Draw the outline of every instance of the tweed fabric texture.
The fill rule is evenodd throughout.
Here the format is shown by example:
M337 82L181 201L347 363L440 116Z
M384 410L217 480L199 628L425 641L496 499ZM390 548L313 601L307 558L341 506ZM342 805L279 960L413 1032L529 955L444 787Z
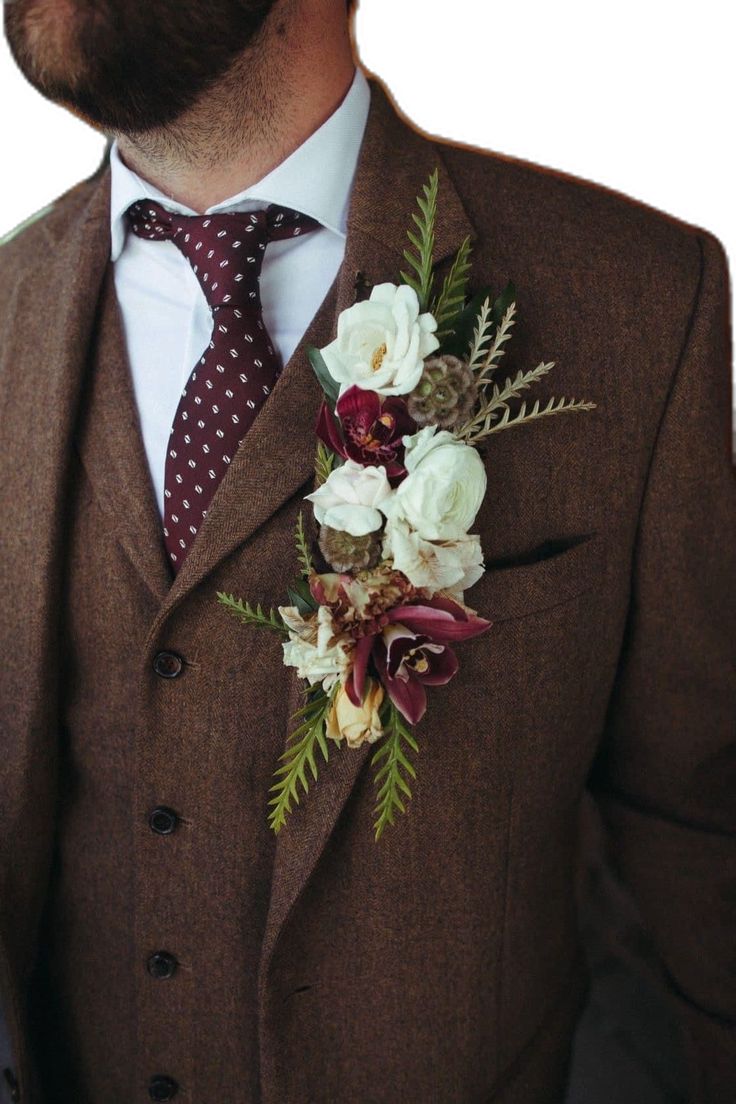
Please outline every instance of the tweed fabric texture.
M56 860L45 912L41 956L32 981L31 1028L45 1101L63 1103L145 1099L148 1080L160 1070L172 1069L187 1095L195 1082L200 1100L258 1099L257 973L267 909L274 840L263 817L263 798L280 745L279 723L269 723L267 707L254 727L248 740L242 737L242 706L251 679L229 632L220 638L217 717L180 736L192 721L186 684L197 679L197 654L188 648L182 686L167 685L163 715L157 716L155 692L142 717L136 715L129 691L141 678L140 657L157 603L126 560L115 553L115 488L124 480L142 491L148 508L147 470L139 439L111 267L105 277L74 448L68 511L70 538L62 597L62 680L60 794ZM119 670L104 697L95 691L117 662L90 629L97 618L114 623L127 644L127 669ZM175 810L181 818L175 832L162 838L148 828L149 813L160 804ZM154 979L146 969L150 955L163 949L179 963L172 978ZM114 923L108 923L106 885L118 884ZM108 432L125 444L117 458L109 454ZM161 680L150 668L145 674L154 691ZM116 576L123 583L126 599L121 608ZM275 688L279 670L267 679ZM208 1058L191 1073L201 1054Z
M474 605L495 621L491 632L464 645L461 674L434 698L420 730L419 776L409 814L376 846L372 831L374 796L368 750L337 752L273 846L255 994L259 1063L257 1091L232 1079L223 1095L231 1104L424 1100L455 1104L560 1104L571 1036L585 993L573 896L579 804L589 786L605 812L612 851L656 939L691 1048L694 1104L723 1104L736 1082L733 753L736 508L730 437L728 268L721 244L711 234L602 188L516 160L437 143L406 126L376 83L351 205L345 262L307 341L321 345L332 336L337 313L353 302L357 273L374 284L396 277L413 200L432 168L440 167L439 276L466 234L473 238L476 280L499 287L512 276L520 290L520 320L507 370L554 358L558 365L537 393L591 397L599 409L498 435L487 454L489 493L478 522L489 569L472 593ZM104 439L125 481L126 508L105 537L109 567L76 606L76 631L108 660L90 685L89 717L128 694L136 709L109 723L130 732L141 768L124 869L105 867L94 892L104 940L124 926L131 970L157 939L181 937L191 973L151 1003L130 993L118 963L125 1026L106 1043L118 1101L130 1066L140 1080L151 1062L182 1081L182 1100L208 1104L211 1054L197 1053L197 1000L213 1012L218 1058L233 1042L230 1005L215 1012L236 937L210 923L247 906L235 897L233 790L220 824L218 747L254 760L239 784L255 805L266 805L259 765L283 742L297 691L271 642L223 616L214 597L222 589L277 603L292 569L291 539L302 496L310 486L319 392L301 346L230 464L187 560L173 582L153 537L156 521L140 458L130 464L131 426L119 416ZM64 771L59 646L65 638L59 602L69 555L80 555L70 479L96 306L107 263L108 175L103 171L0 251L0 506L5 525L0 576L0 713L4 752L0 765L0 973L23 1093L36 1104L26 1009L29 977L46 929L39 930L62 808L77 800ZM150 801L165 800L197 812L165 871L142 813ZM167 684L150 673L155 653L168 646L186 657L186 676ZM72 741L89 763L98 732L79 715ZM30 435L41 385L56 416ZM121 892L136 878L136 924L121 915ZM73 1057L91 1053L94 1024L86 1022ZM210 919L218 879L225 887L220 912ZM102 464L90 462L90 512L99 508L91 483ZM218 856L206 879L197 863ZM198 944L220 958L203 963ZM90 830L89 847L107 846Z

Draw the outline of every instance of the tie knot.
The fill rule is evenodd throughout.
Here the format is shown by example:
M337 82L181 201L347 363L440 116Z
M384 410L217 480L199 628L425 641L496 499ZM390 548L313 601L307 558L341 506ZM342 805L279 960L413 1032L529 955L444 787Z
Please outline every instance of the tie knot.
M142 200L132 205L127 212L129 229L138 236L148 240L171 240L191 264L212 309L228 306L260 305L258 285L265 251L269 241L298 237L318 227L317 221L294 210L273 205L264 210L196 216L185 215L170 211L154 201Z

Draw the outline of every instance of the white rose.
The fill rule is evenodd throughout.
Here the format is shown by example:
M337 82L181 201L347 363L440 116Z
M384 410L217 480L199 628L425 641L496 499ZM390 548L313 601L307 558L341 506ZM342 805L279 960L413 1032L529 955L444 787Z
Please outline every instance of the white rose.
M458 439L449 431L437 431L436 426L428 426L412 436L404 436L406 477L382 508L388 517L396 520L403 519L426 541L456 541L466 536L475 519L486 492L487 480L484 464L476 450Z
M392 560L395 568L403 573L415 587L424 589L433 594L439 591L451 591L459 597L483 575L483 555L479 536L467 535L452 541L434 542L426 541L402 519L388 520L383 547L384 557Z
M343 680L348 674L351 662L349 652L343 645L344 641L335 631L331 613L328 607L320 606L316 614L304 619L296 607L279 607L280 614L289 631L289 640L283 644L284 664L296 668L298 677L313 683L321 682L325 690L329 691L339 679Z
M407 394L415 388L422 374L424 360L440 346L434 334L438 324L430 313L420 314L419 301L415 291L407 285L384 283L374 287L369 300L357 303L339 315L336 340L320 351L330 374L341 386L341 392L354 385L385 395Z
M344 464L333 470L327 480L316 491L304 497L313 503L315 516L318 523L359 537L380 529L383 523L383 518L378 508L391 496L392 492L384 467L365 467L348 459Z

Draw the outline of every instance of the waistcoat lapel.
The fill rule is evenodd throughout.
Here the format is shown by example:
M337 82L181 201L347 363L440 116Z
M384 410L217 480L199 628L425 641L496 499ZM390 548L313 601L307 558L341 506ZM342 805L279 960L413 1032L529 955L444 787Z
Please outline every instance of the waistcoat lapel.
M400 119L381 87L372 81L371 109L353 190L345 258L337 282L337 298L332 333L320 337L333 338L336 315L353 303L356 274L361 272L370 284L398 281L400 269L406 267L402 254L417 195L435 167L439 170L440 201L435 253L437 263L451 255L473 229L441 159L439 150ZM260 975L261 995L265 997L269 964L282 926L315 866L371 749L366 743L359 749L334 748L328 764L322 764L319 778L277 837L270 909L263 944ZM315 447L314 424L320 396L304 358L291 362L285 390L291 387L299 400L290 404L290 424L280 424L275 402L271 410L276 449L268 461L277 471L289 453L288 474L280 485L279 497L269 491L260 511L261 518L283 493L293 493L311 477ZM254 522L252 513L244 529Z
M92 362L84 407L94 409L94 416L81 418L78 446L85 469L110 526L115 533L158 604L165 600L173 578L164 549L161 523L143 443L128 364L121 314L115 291L113 265L109 263L105 273L97 320L92 339Z

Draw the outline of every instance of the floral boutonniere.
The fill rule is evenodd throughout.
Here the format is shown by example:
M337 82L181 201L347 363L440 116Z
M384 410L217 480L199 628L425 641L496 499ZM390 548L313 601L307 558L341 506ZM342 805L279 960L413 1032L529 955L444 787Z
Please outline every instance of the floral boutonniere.
M268 820L276 833L317 774L318 753L328 762L330 745L375 743L376 839L405 807L416 772L410 757L419 750L414 728L426 713L428 689L449 683L459 668L454 646L487 630L492 624L466 605L465 594L484 573L480 536L470 532L486 492L486 471L478 449L495 433L552 414L593 409L594 402L556 399L512 410L509 404L554 367L550 361L499 383L495 376L516 319L515 289L511 282L495 300L489 288L468 300L471 244L463 242L441 287L435 290L433 253L439 178L435 170L418 199L399 285L384 283L339 316L335 340L321 350L310 349L310 360L325 395L316 426L316 489L307 496L319 528L318 547L310 548L300 512L295 539L302 574L288 591L288 604L269 611L220 592L218 600L248 625L262 626L283 636L283 660L305 680L305 698L275 772Z

